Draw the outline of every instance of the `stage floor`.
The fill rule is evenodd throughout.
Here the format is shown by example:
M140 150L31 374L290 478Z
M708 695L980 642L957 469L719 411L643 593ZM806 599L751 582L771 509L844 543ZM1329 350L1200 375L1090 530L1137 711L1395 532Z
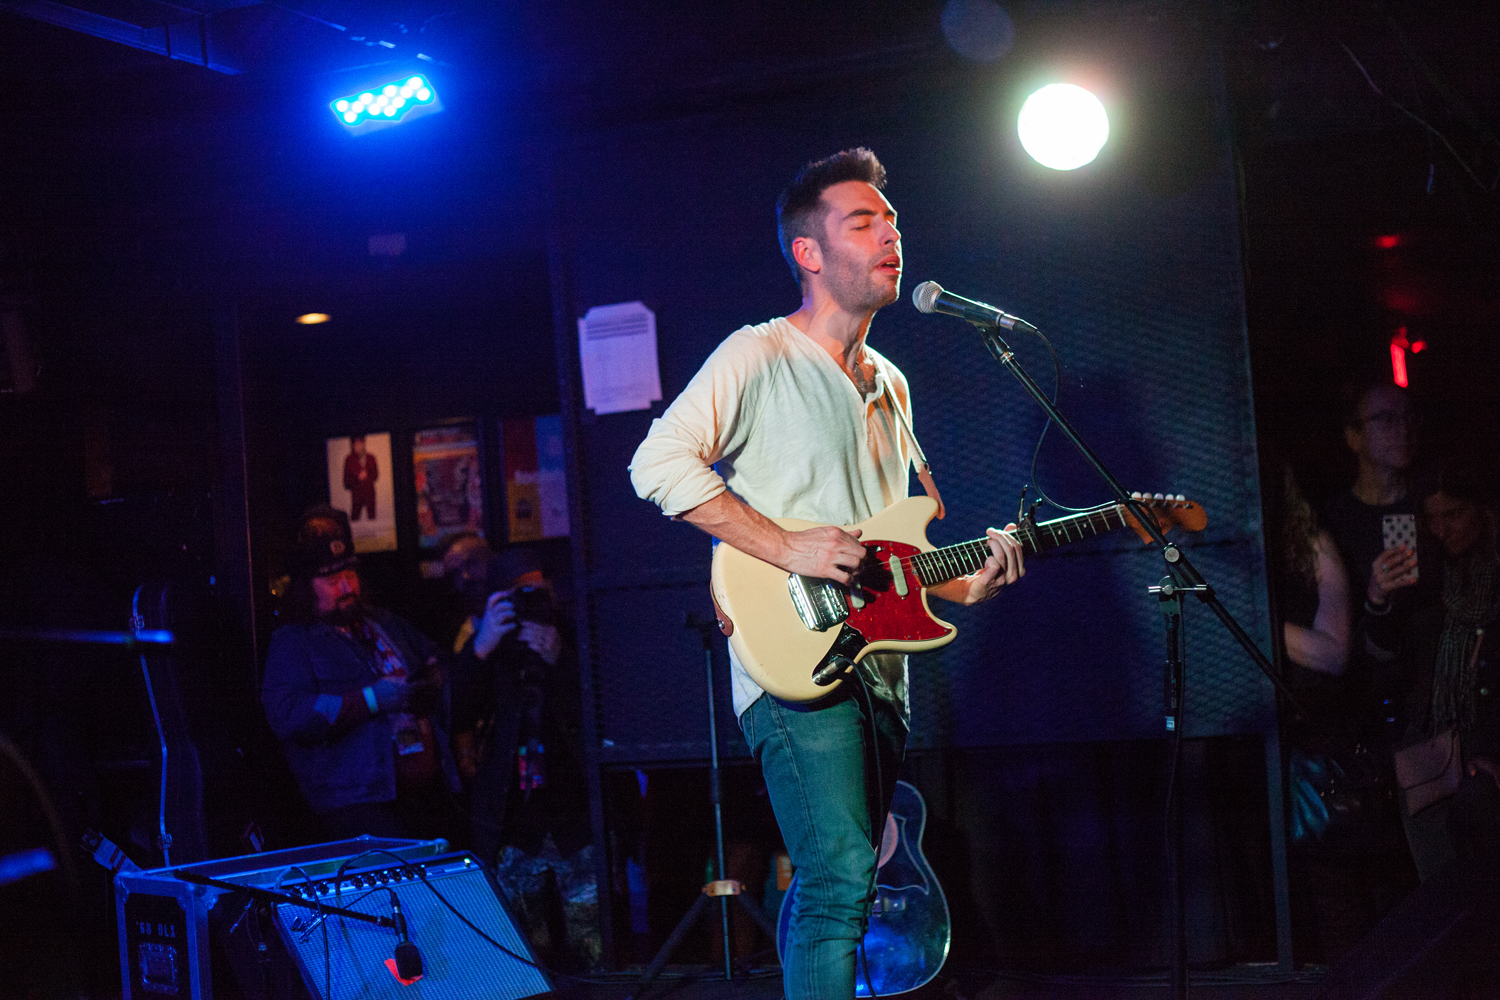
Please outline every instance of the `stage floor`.
M1088 976L1048 977L959 970L942 974L925 988L901 995L909 1000L1022 1000L1148 1000L1169 995L1170 988L1165 976ZM1189 985L1192 1000L1313 1000L1320 988L1322 974L1319 968L1285 976L1269 966L1255 965L1193 974ZM778 970L765 970L748 979L725 983L721 971L670 967L671 979L657 982L641 1000L778 1000L782 995ZM603 984L579 984L558 980L557 996L569 1000L624 1000L635 988L635 981L621 976L616 981Z

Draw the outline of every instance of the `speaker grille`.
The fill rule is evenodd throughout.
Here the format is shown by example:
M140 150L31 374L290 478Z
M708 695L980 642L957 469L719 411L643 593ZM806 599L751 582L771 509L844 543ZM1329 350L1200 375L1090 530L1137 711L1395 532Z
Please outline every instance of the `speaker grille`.
M307 927L312 912L289 904L277 907L276 924L288 949L295 957L311 994L323 1000L448 1000L469 1000L476 997L511 1000L545 994L552 988L546 977L538 970L496 949L455 916L421 880L370 889L344 890L341 905L331 890L318 898L323 902L370 914L390 916L390 891L397 893L412 939L422 953L424 977L413 986L402 985L385 965L399 940L391 929L337 917L327 918L328 950L326 978L323 931L319 926ZM430 864L427 873L429 884L475 925L511 951L534 961L534 955L479 866L466 857Z

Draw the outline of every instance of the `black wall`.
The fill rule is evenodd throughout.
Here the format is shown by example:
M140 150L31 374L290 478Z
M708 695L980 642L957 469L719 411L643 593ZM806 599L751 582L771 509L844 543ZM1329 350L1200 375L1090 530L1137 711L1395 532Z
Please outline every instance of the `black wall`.
M1110 86L1129 94L1104 156L1076 173L1058 174L1032 164L1006 126L1024 94L1025 71L915 71L862 78L833 92L787 93L760 103L601 130L566 147L559 158L558 228L570 315L600 304L640 299L656 312L664 400L649 411L603 416L579 413L578 461L590 634L607 761L705 756L696 640L678 627L683 611L707 612L708 539L633 497L625 467L649 424L732 329L795 309L797 292L774 243L775 194L804 161L853 144L870 145L887 165L905 243L907 290L928 277L1027 317L1052 336L1064 368L1063 407L1129 488L1184 493L1208 508L1210 528L1187 544L1232 611L1268 646L1237 217L1218 66L1187 24L1168 31L1121 15L1105 63ZM1160 733L1161 615L1144 589L1163 575L1160 561L1127 535L1035 560L1023 585L984 609L952 611L960 638L942 653L913 660L914 748L1155 737ZM931 458L950 513L929 532L935 544L962 540L1011 519L1042 421L1034 405L957 320L920 316L905 298L876 317L870 342L901 366L913 384L916 430ZM1195 736L1264 731L1271 721L1269 686L1206 613L1193 612L1188 732ZM1042 452L1038 474L1055 499L1083 507L1105 501L1108 494L1054 431ZM1031 373L1051 387L1047 353L1018 334L1014 341Z

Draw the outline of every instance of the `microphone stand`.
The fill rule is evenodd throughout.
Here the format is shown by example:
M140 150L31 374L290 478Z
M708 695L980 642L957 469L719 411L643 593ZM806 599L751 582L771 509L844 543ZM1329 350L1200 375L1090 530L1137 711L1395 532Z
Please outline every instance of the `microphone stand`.
M1176 753L1182 733L1182 686L1185 669L1180 643L1182 592L1191 592L1211 610L1298 716L1306 713L1255 642L1219 600L1212 587L1178 546L1168 541L1148 510L1128 493L1021 365L997 324L970 320L981 332L986 348L1003 367L1007 368L1109 488L1119 502L1132 512L1162 555L1168 575L1159 586L1149 589L1158 595L1167 618L1166 697L1174 778ZM1179 791L1175 805L1171 800L1169 877L1172 919L1173 961L1171 973L1171 995L1178 999L1187 997L1185 887L1182 872L1183 838L1181 796ZM1002 313L998 322L1008 328L1020 327L1037 332L1029 323Z
M717 856L716 878L703 886L701 893L653 958L627 1000L637 1000L647 990L702 914L712 897L719 901L725 982L733 982L733 960L730 935L729 900L733 898L774 942L776 938L776 928L761 908L744 895L741 883L726 877L726 871L717 728L716 698L714 684L712 635L717 626L715 619L690 613L684 615L684 627L697 633L703 645L709 722L710 757L710 799L713 806Z
M393 918L365 913L350 909L326 905L317 900L285 892L231 882L180 869L172 872L175 878L190 883L248 895L263 902L295 905L313 910L324 916L332 915L374 924L381 927L396 929L397 925Z

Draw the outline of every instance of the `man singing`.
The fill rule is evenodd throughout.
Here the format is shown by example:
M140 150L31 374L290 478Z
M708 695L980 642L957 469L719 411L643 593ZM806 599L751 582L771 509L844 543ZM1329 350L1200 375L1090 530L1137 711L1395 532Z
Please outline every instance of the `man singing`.
M777 205L780 246L801 290L801 307L788 316L740 329L724 340L653 427L630 464L636 493L738 549L792 573L849 583L866 553L856 535L834 526L787 532L770 518L797 518L829 525L859 523L906 496L911 456L909 387L899 369L865 343L873 315L898 298L902 258L896 212L883 195L886 172L871 151L858 147L807 165L781 195ZM906 662L899 654L870 654L858 666L863 684L847 683L819 702L785 703L761 691L731 652L734 707L745 736L764 773L774 812L800 879L783 979L788 999L854 997L856 952L866 923L876 864L876 848L904 750L908 726ZM990 556L981 572L933 587L928 593L965 605L985 600L1024 575L1021 546L1009 535L989 529Z

